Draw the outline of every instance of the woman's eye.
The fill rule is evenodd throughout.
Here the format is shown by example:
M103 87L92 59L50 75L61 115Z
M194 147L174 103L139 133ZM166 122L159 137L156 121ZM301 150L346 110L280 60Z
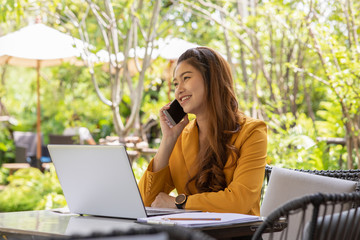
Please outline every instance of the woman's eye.
M191 77L184 77L184 81L190 78Z

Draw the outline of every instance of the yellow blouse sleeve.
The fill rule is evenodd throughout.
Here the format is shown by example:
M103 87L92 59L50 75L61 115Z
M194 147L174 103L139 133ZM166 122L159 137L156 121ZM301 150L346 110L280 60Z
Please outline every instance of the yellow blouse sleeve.
M240 149L240 156L235 167L233 168L225 168L224 170L226 179L232 176L228 183L228 187L222 191L216 192L210 192L194 194L189 196L185 208L188 209L195 209L204 211L223 212L230 212L256 215L260 215L260 197L266 162L267 150L267 129L265 123L258 120L241 129L240 133L235 142L235 146Z
M150 206L153 201L154 201L156 196L161 192L170 193L174 188L171 177L170 173L169 166L168 166L157 172L153 172L153 159L152 159L148 166L147 170L145 172L140 180L138 185L142 198L144 202L145 206Z

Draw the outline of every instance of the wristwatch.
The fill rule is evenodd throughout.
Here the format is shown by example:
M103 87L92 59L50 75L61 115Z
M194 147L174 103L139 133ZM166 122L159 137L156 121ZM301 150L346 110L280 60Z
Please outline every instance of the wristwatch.
M184 209L185 204L187 200L187 196L184 194L179 194L175 199L175 204L178 209Z

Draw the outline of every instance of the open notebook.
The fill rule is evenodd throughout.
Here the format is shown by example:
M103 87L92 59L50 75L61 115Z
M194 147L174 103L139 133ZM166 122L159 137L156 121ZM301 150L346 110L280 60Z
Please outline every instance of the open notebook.
M179 225L187 227L205 227L226 225L244 223L262 221L262 218L258 216L242 214L234 213L226 213L204 212L193 212L189 213L171 214L167 215L150 217L137 219L137 222L153 224L175 225Z
M72 213L135 219L155 215L159 215L173 213L181 213L185 211L181 209L145 208L130 163L127 153L124 146L88 145L48 145L50 155L53 162L69 208Z

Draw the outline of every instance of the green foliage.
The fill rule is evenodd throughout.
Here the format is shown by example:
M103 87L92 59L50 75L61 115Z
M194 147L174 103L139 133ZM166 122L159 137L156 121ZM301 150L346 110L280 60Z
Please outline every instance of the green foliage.
M148 166L148 162L145 157L140 157L134 161L132 166L135 177L136 180L139 181L144 173Z
M268 157L267 164L278 165L291 168L320 169L322 164L321 159L315 159L310 162L308 156L317 148L314 128L311 119L307 118L305 114L300 115L296 120L290 113L282 118L276 120L277 115L272 115L272 119L268 124L271 130L268 133L269 142L268 143ZM275 122L277 121L281 122L280 127Z
M344 125L342 115L337 114L341 111L341 107L339 103L335 101L322 101L319 105L319 110L317 111L317 115L319 118L316 122L316 127L320 136L327 137L345 137Z
M61 208L67 205L64 195L56 193L57 192L51 192L44 196L43 197L38 203L34 209L35 210L45 210L52 209Z
M106 136L110 136L112 133L113 126L113 122L109 119L101 119L103 120L99 120L98 125L98 131L92 133L93 137L96 140L94 141L99 141L100 138L105 138Z
M9 175L9 170L5 168L0 168L0 185L6 185L8 183L7 179Z
M345 167L346 152L345 148L340 145L327 145L325 141L318 141L316 136L329 137L344 137L345 133L344 127L342 123L341 115L337 114L339 110L339 105L332 102L323 102L319 104L320 108L317 112L319 119L314 122L303 113L295 119L293 115L289 113L281 118L276 114L270 114L272 120L267 124L270 128L269 134L268 155L268 164L273 164L291 168L314 169L320 170L327 169L337 169Z
M7 128L4 124L0 123L0 167L2 163L4 163L12 161L15 157L14 152L15 148L13 140L12 141L11 136L8 126ZM3 181L0 181L0 185L1 183Z
M62 134L65 128L70 125L72 115L75 113L80 116L79 125L86 127L98 137L104 137L104 133L108 135L112 127L111 110L98 99L96 95L89 76L86 69L79 67L75 67L69 64L64 64L58 67L48 68L41 68L41 74L46 78L41 78L41 127L45 144L48 142L47 138L48 134ZM35 87L36 78L35 71L31 69L18 67L13 67L9 66L7 70L5 86L6 96L2 99L7 107L10 115L14 117L18 120L19 124L12 127L12 130L25 131L36 131L36 102ZM4 135L1 131L0 138ZM102 127L107 128L102 131ZM14 149L10 148L11 152Z
M0 0L0 22L5 22L11 18L15 18L17 22L20 22L20 19L23 14L24 16L24 13L26 6L28 2L27 0Z
M37 209L45 209L49 208L62 207L66 205L66 203L62 195L62 190L56 176L55 170L51 167L50 171L44 174L39 169L33 168L29 168L17 170L14 174L8 177L9 184L5 188L4 190L0 192L0 212L19 211L23 211Z

